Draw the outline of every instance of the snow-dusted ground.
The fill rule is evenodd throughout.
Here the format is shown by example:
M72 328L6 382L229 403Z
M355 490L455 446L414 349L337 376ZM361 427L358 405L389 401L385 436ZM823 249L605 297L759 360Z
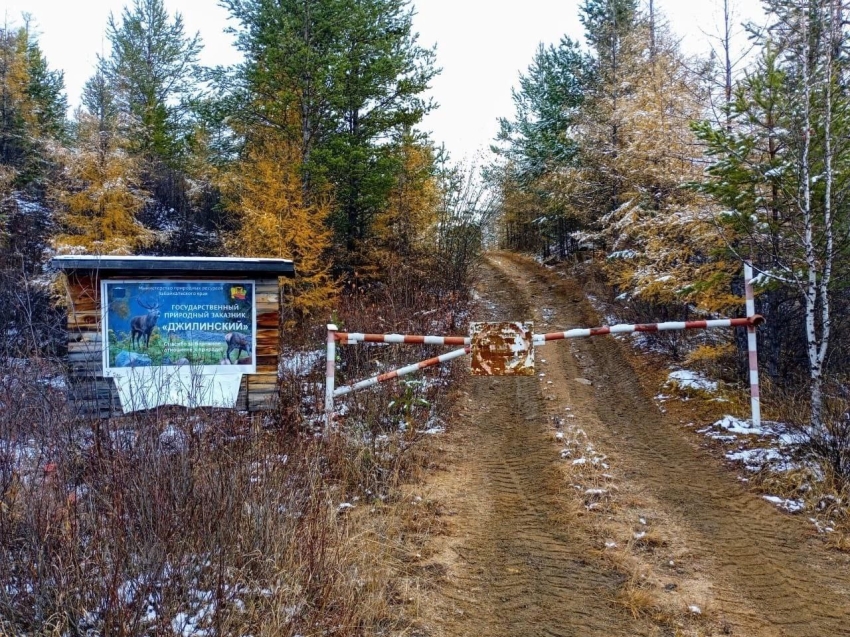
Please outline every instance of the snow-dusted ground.
M714 423L696 431L724 445L726 459L738 464L750 473L781 473L799 470L808 470L812 476L817 477L820 473L818 467L807 460L801 451L801 447L806 441L806 436L788 425L783 423L763 421L760 427L754 427L751 422L739 419L729 414ZM806 509L803 499L790 499L768 494L762 496L765 500L790 513L797 513ZM742 481L749 481L745 476Z
M726 460L739 464L749 473L781 473L806 469L815 480L822 473L815 464L807 460L802 452L802 447L806 442L806 436L786 423L764 422L757 428L750 423L729 414L714 423L697 431L722 444ZM706 394L719 394L714 400L720 402L728 402L719 392L720 384L698 372L686 369L674 369L669 375L663 387L664 392L654 397L662 413L667 411L662 404L672 400L690 400L694 391ZM638 333L632 336L626 335L614 336L621 339L629 338L633 347L642 351L655 351L664 354L654 339L654 335ZM803 499L791 499L765 494L765 500L790 513L800 513L806 508ZM592 295L587 296L596 311L610 325L621 321L613 314L610 306ZM829 532L834 529L813 518L809 518L821 532ZM627 301L628 294L623 294L618 300ZM745 476L742 481L750 481Z
M666 385L671 385L677 387L681 390L693 390L713 393L717 391L718 387L718 383L708 379L700 373L685 369L670 372Z
M282 356L280 364L280 374L287 373L299 377L304 377L309 375L326 357L326 350L319 350L296 352Z

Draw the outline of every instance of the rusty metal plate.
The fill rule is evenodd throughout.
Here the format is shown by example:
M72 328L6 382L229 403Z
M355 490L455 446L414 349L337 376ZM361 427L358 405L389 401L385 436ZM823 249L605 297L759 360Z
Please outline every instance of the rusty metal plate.
M471 323L470 328L472 343L472 358L471 371L474 376L534 376L534 351L532 339L533 329L533 322L501 322L499 323Z

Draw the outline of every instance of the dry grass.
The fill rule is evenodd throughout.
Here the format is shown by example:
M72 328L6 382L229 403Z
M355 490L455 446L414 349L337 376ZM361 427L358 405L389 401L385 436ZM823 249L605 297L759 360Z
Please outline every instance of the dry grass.
M655 618L659 613L655 594L646 588L646 573L637 570L618 591L616 597L616 603L626 609L634 619L647 618Z
M805 505L805 515L815 520L814 528L823 535L828 545L841 550L850 550L850 415L850 402L841 386L835 386L826 401L826 429L811 437L809 443L801 446L797 455L804 465L798 470L778 472L765 471L747 475L749 482L758 492L803 501ZM728 342L708 347L701 343L698 334L683 334L676 340L660 340L655 351L636 351L630 348L623 349L648 395L671 392L669 386L664 387L671 364L681 363L722 381L720 395L724 402L718 402L716 394L706 395L702 392L686 392L682 394L687 400L672 400L664 403L663 408L669 416L684 425L690 423L707 424L715 422L728 413L745 415L750 410L748 389L736 381L730 370L736 370L737 361L734 348ZM809 411L804 380L800 384L800 391L790 391L771 382L769 377L761 375L762 413L764 419L790 424L792 432L805 437L811 433L808 427ZM596 264L584 263L574 273L582 277L583 286L613 313L622 310ZM700 444L714 447L719 455L727 451L721 443L700 436ZM621 317L623 321L649 320L645 316L630 315Z
M30 362L0 374L0 635L167 635L188 633L200 635L403 635L416 615L420 589L435 575L419 567L427 535L441 531L437 514L412 496L412 486L431 462L431 442L420 431L447 406L436 394L452 370L439 373L432 384L394 385L354 396L336 434L327 439L316 435L323 371L308 378L286 377L278 412L250 416L229 411L165 408L114 420L82 421L70 415L64 393L43 381L62 371ZM453 296L447 304L440 291L413 281L397 293L378 287L346 298L340 322L352 329L445 333L463 312L463 299ZM362 348L342 353L343 375L360 379L381 365L409 362L421 353L387 348ZM443 307L438 313L423 312L422 307Z

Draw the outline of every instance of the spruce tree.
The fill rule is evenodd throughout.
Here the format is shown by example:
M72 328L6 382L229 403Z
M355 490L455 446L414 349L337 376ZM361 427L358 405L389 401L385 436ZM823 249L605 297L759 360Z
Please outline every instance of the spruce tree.
M196 88L197 62L202 45L198 34L186 35L182 17L178 12L171 19L162 0L135 0L132 7L125 7L120 19L110 15L106 34L113 48L105 67L116 93L117 104L126 116L129 127L128 135L134 152L149 160L158 160L172 167L178 165L185 149L183 144L190 127L188 116L188 103Z
M520 249L536 250L540 241L546 254L550 238L559 248L561 257L566 256L567 231L575 230L573 214L563 197L554 194L557 180L576 163L579 147L576 137L576 127L587 89L589 60L576 42L564 36L557 46L539 47L526 74L520 76L518 89L512 90L516 114L513 119L500 118L500 130L494 150L501 160L500 165L491 169L489 174L502 193L506 225L510 230L509 244Z
M304 188L308 196L325 191L326 184L333 186L334 200L331 222L335 230L340 262L356 262L355 253L367 246L375 218L385 208L402 162L385 142L404 129L414 127L432 106L421 97L435 73L433 51L419 47L412 25L412 10L408 0L283 0L274 3L263 0L226 0L225 4L242 26L237 43L247 59L239 74L245 93L244 119L272 126L289 142L300 148Z

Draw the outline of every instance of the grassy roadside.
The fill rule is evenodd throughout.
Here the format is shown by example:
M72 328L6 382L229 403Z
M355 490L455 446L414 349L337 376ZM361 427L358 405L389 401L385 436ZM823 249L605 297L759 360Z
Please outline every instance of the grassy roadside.
M805 516L812 523L812 533L820 535L828 546L845 551L850 550L850 486L804 444L787 444L787 461L749 465L746 459L762 450L768 457L776 441L764 436L737 431L735 436L725 436L725 430L710 427L731 413L746 419L750 411L748 388L742 386L728 372L735 364L732 345L713 346L716 355L703 358L699 354L707 349L699 333L683 333L679 335L658 335L655 344L643 335L640 340L626 336L620 337L632 346L621 348L637 374L647 396L655 396L659 407L669 418L693 434L694 443L708 449L757 494L776 499L780 506L791 506L793 514ZM600 315L623 322L634 322L636 318L615 299L615 293L607 286L600 270L590 262L576 264L558 264L552 271L559 275L578 278ZM762 407L764 420L774 423L789 423L779 426L785 437L800 437L806 417L799 398L771 385L768 379L762 378ZM671 369L693 368L718 381L718 390L709 392L679 387L669 379Z
M70 412L61 383L45 383L45 378L61 377L61 367L33 360L0 374L0 636L77 634L121 636L156 635L405 635L416 615L417 592L431 576L417 565L428 535L439 531L435 515L411 494L434 458L433 432L439 431L450 402L444 389L456 372L451 367L423 374L423 382L387 384L339 403L343 414L329 439L321 435L320 401L325 370L321 359L308 371L284 374L279 411L254 416L230 411L163 408L113 420L82 421ZM405 287L383 298L373 290L343 300L339 322L350 330L453 333L455 317L464 315L466 301L456 296L440 300L441 290ZM340 352L340 381L360 379L434 354L421 348L359 347Z

